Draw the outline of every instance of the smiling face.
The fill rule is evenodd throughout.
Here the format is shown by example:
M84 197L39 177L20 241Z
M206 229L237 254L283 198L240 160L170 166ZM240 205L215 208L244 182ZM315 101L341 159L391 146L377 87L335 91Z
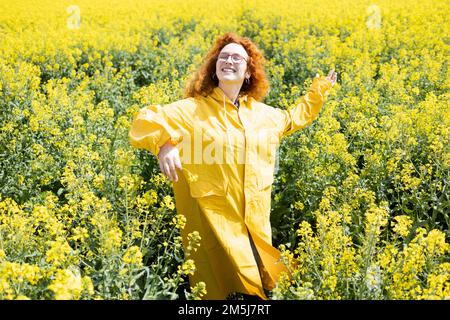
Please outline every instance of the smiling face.
M242 45L234 43L230 43L225 46L220 52L216 64L216 74L219 81L229 83L238 83L242 84L246 77L250 76L247 70L247 61L249 57L246 51Z

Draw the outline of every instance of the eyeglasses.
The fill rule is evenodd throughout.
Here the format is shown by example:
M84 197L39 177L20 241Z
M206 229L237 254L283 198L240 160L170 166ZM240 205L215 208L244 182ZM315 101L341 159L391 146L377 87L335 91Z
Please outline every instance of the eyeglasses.
M242 63L243 61L247 61L245 58L238 54L228 54L224 53L219 55L218 60L225 61L227 61L230 56L233 63Z

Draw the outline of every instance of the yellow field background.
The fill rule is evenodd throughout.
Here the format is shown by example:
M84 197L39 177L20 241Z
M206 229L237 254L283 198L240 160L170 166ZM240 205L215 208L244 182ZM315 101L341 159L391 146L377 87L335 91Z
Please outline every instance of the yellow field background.
M177 214L170 182L160 174L156 159L147 151L131 149L127 136L133 113L149 104L166 104L182 98L185 83L219 35L231 31L251 38L265 54L271 90L263 102L276 108L289 108L305 93L315 74L326 75L333 67L339 76L316 123L285 139L280 147L272 200L273 244L282 250L284 259L298 262L291 281L284 277L269 295L273 299L450 299L449 190L450 185L449 28L450 3L443 1L312 1L132 1L128 0L52 1L0 1L0 299L200 299L208 289L202 282L190 286L186 277L195 272L195 263L188 255L199 245L200 233L191 233L189 249L183 251L180 234L186 219Z

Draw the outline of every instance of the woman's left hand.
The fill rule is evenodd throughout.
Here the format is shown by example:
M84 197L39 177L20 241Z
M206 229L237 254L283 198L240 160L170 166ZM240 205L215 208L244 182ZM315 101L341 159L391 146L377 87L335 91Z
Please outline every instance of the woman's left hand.
M331 83L333 87L337 80L337 74L333 68L329 73L327 77L325 78L331 82Z

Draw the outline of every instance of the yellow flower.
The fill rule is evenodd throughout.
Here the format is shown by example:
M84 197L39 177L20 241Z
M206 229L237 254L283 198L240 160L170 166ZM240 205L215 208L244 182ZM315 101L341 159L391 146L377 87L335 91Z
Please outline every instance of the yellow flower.
M57 270L55 279L51 283L48 287L48 289L54 292L55 298L57 300L66 300L79 299L82 293L83 289L83 280L79 273L68 269L62 270Z
M177 229L181 230L185 227L186 221L187 221L185 216L180 214L177 214L172 220L172 221L176 228L179 228Z
M82 242L89 237L89 234L87 229L79 226L72 229L73 236L72 234L71 238L73 240Z
M174 202L173 201L171 196L168 195L163 197L162 207L166 207L170 210L174 210L175 206Z
M128 175L123 175L125 176L120 177L119 182L119 187L122 189L130 190L134 188L135 184L135 183L132 176Z
M93 295L95 291L94 292L94 287L91 278L89 276L85 276L82 278L83 286L84 290L90 295Z
M393 230L394 232L403 237L405 237L409 234L409 230L412 225L412 220L409 216L403 215L399 216L397 216L393 219L396 220L392 222Z
M2 249L0 249L0 261L6 258L6 254L4 250Z
M371 205L365 216L366 217L365 228L367 235L371 234L377 238L381 231L381 227L386 226L388 222L387 217L388 217L388 213L386 208L380 207L374 206L376 205Z
M126 251L123 257L123 262L126 264L133 264L139 266L143 265L142 264L142 259L143 257L139 247L137 246L132 246Z
M207 294L206 285L204 282L199 282L193 287L191 287L191 297L189 297L193 300L201 300L202 297Z
M178 274L183 275L193 275L196 269L195 265L194 260L190 259L188 259L180 266L178 266Z
M296 201L294 204L294 208L297 210L301 211L305 208L304 204L300 201Z
M119 228L115 227L114 227L105 234L103 241L103 246L106 251L109 252L116 249L120 247L122 240L122 232Z
M46 260L49 262L53 263L55 265L59 265L67 261L67 256L73 251L67 242L61 239L60 239L56 241L51 241L49 242L50 246L46 253Z
M442 231L434 229L429 232L429 233L424 244L424 247L426 251L429 255L442 255L450 251L450 244L446 243L445 239L445 235Z
M103 184L105 180L105 176L103 174L99 174L94 177L93 182L94 187L100 190L103 190Z
M39 266L27 264L23 264L21 269L22 269L21 273L22 273L24 277L30 284L35 285L43 278L43 273Z

